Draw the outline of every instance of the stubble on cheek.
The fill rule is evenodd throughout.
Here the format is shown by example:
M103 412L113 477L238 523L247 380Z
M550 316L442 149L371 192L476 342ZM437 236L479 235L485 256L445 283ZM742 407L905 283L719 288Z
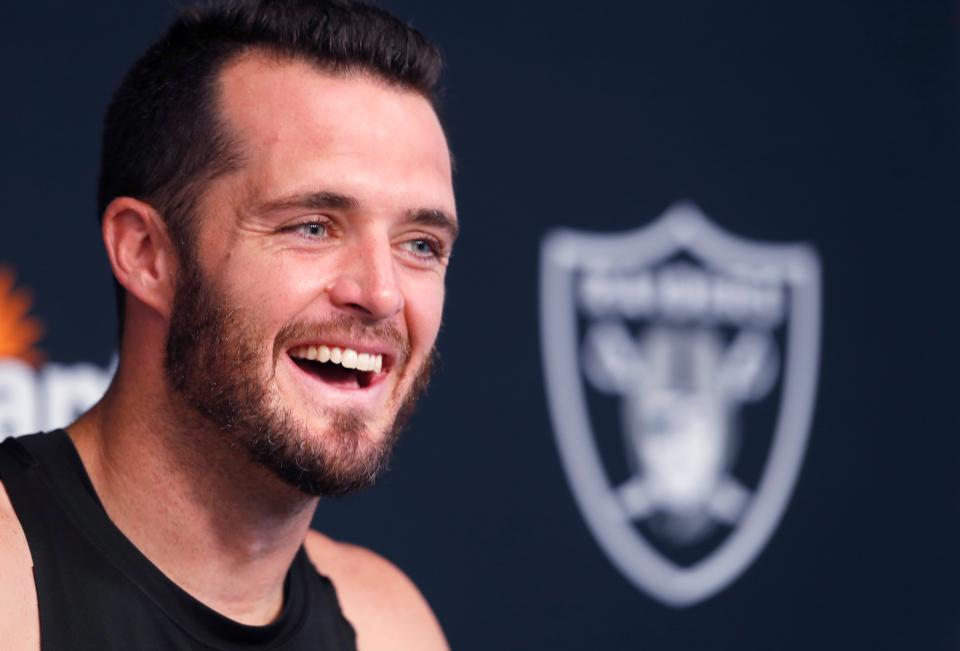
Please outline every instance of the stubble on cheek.
M388 341L399 353L394 371L402 378L409 370L410 346L392 324L368 324L344 314L324 322L286 324L274 339L272 352L252 315L234 304L204 280L198 268L187 269L178 286L166 348L165 369L171 387L183 396L186 402L216 427L231 446L240 445L248 450L253 460L263 465L287 483L310 495L340 496L371 485L387 467L392 450L402 428L411 415L418 396L425 390L431 365L432 351L406 390L398 386L382 413L373 414L327 406L322 409L319 427L311 428L282 401L276 382L276 370L291 343L299 340L337 336L359 341ZM384 423L382 432L370 433L371 420Z

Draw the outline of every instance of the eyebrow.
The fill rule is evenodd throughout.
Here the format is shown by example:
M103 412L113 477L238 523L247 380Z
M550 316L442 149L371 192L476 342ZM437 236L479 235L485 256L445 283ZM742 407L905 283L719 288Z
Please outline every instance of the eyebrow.
M318 210L333 209L346 211L356 209L360 204L355 198L335 192L325 191L312 192L314 193L296 194L268 201L257 206L256 212L265 213L296 208L304 208Z
M438 209L420 209L407 212L407 220L412 223L418 224L424 226L437 228L445 231L452 242L456 240L459 234L459 227L455 219L443 211Z
M358 209L361 203L354 197L331 191L319 191L310 193L296 194L267 201L256 207L256 212L261 214L290 209L330 210L350 211ZM459 227L455 219L442 210L424 208L411 210L406 213L406 218L408 222L445 231L452 242L459 236Z

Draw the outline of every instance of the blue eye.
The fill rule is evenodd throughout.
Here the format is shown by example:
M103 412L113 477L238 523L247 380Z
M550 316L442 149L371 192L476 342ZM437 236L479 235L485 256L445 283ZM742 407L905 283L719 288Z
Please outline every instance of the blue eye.
M434 243L426 239L415 239L404 243L404 244L412 254L420 258L430 259L439 257L438 248Z
M309 238L319 238L324 237L327 233L327 227L325 224L318 222L309 222L307 223L300 224L295 227L297 232Z

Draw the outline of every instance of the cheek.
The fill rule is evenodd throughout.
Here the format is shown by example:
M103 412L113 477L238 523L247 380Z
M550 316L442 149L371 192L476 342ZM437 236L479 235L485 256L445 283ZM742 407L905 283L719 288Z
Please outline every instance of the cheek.
M428 350L433 346L441 323L444 298L444 286L442 278L432 277L421 279L417 279L409 283L405 291L405 313L412 344L415 350Z
M224 283L235 302L262 323L271 323L278 328L291 321L313 304L325 285L324 276L321 269L311 269L301 263L276 257L268 260L269 264L262 264L260 259L247 260L242 263L235 257L224 271Z

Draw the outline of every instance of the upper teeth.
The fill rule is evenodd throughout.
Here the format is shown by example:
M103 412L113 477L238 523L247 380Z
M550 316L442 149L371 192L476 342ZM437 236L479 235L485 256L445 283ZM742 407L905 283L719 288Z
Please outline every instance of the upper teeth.
M382 369L383 358L382 354L373 354L361 353L349 348L330 347L322 345L320 346L301 346L293 349L289 352L292 357L323 362L329 362L341 365L346 368L380 373Z

